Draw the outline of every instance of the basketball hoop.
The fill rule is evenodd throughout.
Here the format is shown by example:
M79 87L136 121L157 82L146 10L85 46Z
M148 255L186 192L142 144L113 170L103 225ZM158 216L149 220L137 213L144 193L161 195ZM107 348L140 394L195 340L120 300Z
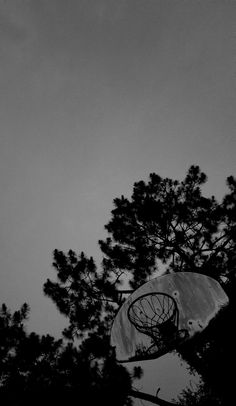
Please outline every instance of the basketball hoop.
M129 320L135 327L138 331L151 337L153 341L153 343L148 352L151 350L151 353L161 351L168 346L170 349L171 343L175 343L179 336L182 339L187 336L187 330L178 330L179 314L177 303L174 298L167 294L158 292L152 292L141 296L132 302L128 309L127 314Z
M176 273L162 275L147 282L131 293L129 297L123 302L116 315L111 330L111 344L115 349L116 359L120 362L130 362L155 359L177 348L206 328L211 320L217 315L220 309L228 304L229 300L221 286L216 280L205 275L192 272L178 272Z

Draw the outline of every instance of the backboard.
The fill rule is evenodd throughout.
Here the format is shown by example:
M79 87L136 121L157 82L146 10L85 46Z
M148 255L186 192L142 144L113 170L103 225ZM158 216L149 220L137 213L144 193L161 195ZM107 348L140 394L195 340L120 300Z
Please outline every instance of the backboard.
M197 333L202 331L216 315L220 309L228 303L228 298L221 286L216 280L205 275L191 272L179 272L160 276L149 281L133 292L124 303L119 310L114 320L111 331L111 344L115 349L116 357L119 362L123 362L138 361L157 358L174 349L188 339L192 337Z

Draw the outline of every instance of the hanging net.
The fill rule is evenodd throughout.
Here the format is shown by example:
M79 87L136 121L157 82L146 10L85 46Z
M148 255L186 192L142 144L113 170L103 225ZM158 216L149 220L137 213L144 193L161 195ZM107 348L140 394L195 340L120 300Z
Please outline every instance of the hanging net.
M153 342L148 351L155 352L160 350L167 346L170 347L171 343L175 342L177 338L184 338L185 334L183 330L178 331L179 314L177 304L174 298L170 295L158 292L152 292L141 296L138 298L129 306L127 315L129 320L135 327L138 331L151 337Z

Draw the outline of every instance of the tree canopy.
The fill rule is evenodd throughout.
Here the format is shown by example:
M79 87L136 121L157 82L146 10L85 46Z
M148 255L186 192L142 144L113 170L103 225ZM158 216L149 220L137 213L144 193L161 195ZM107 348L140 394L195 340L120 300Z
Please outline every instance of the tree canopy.
M64 405L77 399L77 403L86 402L86 404L102 404L108 406L112 403L116 406L129 405L130 401L127 394L131 387L131 376L123 367L115 363L114 358L107 350L105 357L96 342L89 340L79 348L71 343L66 343L61 339L56 341L51 335L41 336L35 333L27 333L25 323L29 313L29 308L25 303L20 309L12 314L4 303L0 311L0 394L1 402L12 406L50 405ZM117 387L121 387L123 389L117 392ZM140 373L137 369L136 376Z
M53 265L57 279L53 281L48 279L44 285L44 294L51 298L61 313L68 318L68 327L63 331L62 339L58 341L49 336L41 337L34 333L27 334L23 325L28 313L27 305L12 315L6 307L2 308L0 323L3 333L0 349L3 355L1 363L1 378L2 390L9 394L14 386L24 388L26 394L34 387L42 394L41 387L55 396L56 387L61 389L63 393L59 391L58 400L76 393L91 400L100 400L102 404L125 405L131 403L130 396L134 396L164 405L169 403L155 397L139 393L131 387L133 379L141 377L141 369L135 367L132 374L127 372L125 368L115 362L114 354L109 342L109 333L112 321L120 304L119 300L125 283L131 289L135 289L151 278L156 276L161 272L196 272L208 275L218 280L226 291L230 299L230 303L201 335L178 350L183 359L188 362L190 370L198 372L202 378L202 383L195 395L189 390L183 392L180 402L187 405L227 405L233 393L232 374L227 363L234 366L235 362L235 335L232 328L232 323L235 317L235 271L236 257L235 253L236 233L236 179L231 176L227 178L228 192L219 203L214 196L204 197L201 190L208 179L198 166L191 166L183 181L163 178L156 174L151 174L147 182L141 181L134 184L133 192L130 199L123 197L114 199L114 208L111 213L111 219L105 227L109 237L99 242L103 257L101 267L98 269L92 257L88 257L83 253L77 254L71 250L67 253L55 249ZM29 357L25 362L22 355L22 347ZM14 338L7 339L8 334Z
M130 284L135 289L160 269L169 272L190 271L203 273L219 280L224 276L229 278L235 267L235 204L236 180L230 176L227 181L230 190L221 203L217 202L214 196L210 197L203 196L201 188L207 179L198 166L191 166L183 182L167 178L163 179L158 174L151 174L148 182L141 181L134 184L133 193L130 200L123 196L114 200L114 207L110 221L105 227L109 235L105 241L99 241L104 257L104 269L111 274L115 273L119 279L128 274L131 278Z

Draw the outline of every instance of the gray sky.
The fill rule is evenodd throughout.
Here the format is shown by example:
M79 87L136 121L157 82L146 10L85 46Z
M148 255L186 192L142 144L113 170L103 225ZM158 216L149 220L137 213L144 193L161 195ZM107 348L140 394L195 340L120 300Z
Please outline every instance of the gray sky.
M235 28L236 2L232 0L187 1L181 0L0 0L0 184L1 196L0 299L14 309L26 301L32 306L30 328L42 333L59 334L64 323L51 301L43 296L42 286L46 279L54 275L51 265L53 249L84 251L101 261L97 241L105 236L103 225L109 221L113 198L122 194L130 196L134 181L146 180L150 172L173 178L182 179L191 164L198 164L208 175L207 193L222 197L226 191L225 178L236 172L235 105Z

